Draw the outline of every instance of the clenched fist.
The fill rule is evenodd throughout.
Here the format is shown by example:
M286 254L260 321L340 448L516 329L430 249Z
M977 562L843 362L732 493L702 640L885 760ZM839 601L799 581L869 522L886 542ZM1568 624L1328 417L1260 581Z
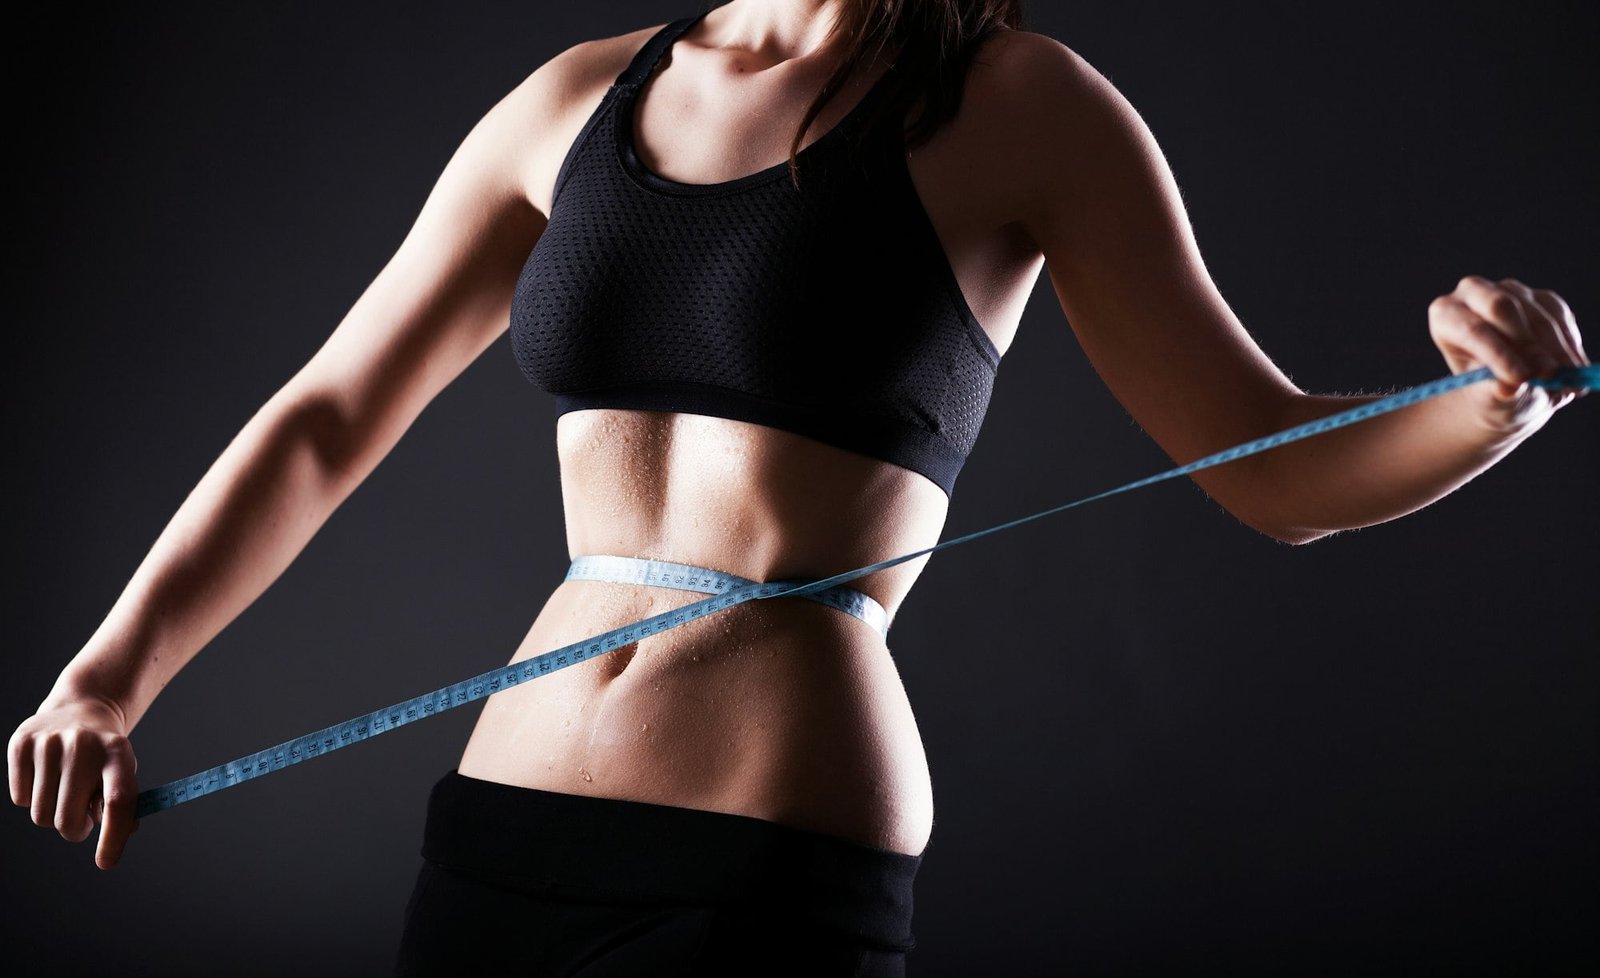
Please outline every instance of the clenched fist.
M1546 379L1558 369L1589 364L1573 312L1561 297L1549 289L1533 289L1510 277L1496 282L1471 274L1461 279L1452 293L1436 297L1429 307L1430 335L1455 375L1486 365L1495 374L1494 390L1485 407L1487 422L1509 431L1539 425L1555 410L1588 393L1586 389L1556 390L1526 383L1533 378Z
M135 775L137 765L123 714L113 703L90 697L73 697L47 701L15 730L8 744L9 787L13 804L30 808L33 822L45 828L54 827L67 841L80 842L89 837L97 821L102 824L95 860L100 869L110 869L120 858L127 839L139 826L135 816L138 787Z

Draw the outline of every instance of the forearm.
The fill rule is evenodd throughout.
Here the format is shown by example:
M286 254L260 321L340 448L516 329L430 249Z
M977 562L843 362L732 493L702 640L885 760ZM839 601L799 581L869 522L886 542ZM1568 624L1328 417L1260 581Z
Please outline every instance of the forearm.
M101 625L64 669L46 700L87 695L104 700L121 709L130 731L166 684L210 641L276 579L366 473L355 469L336 449L328 411L294 401L282 391L250 419L201 478L159 536Z
M1252 493L1252 525L1271 527L1274 535L1291 543L1304 543L1338 531L1377 524L1414 512L1455 490L1506 455L1540 425L1491 422L1498 415L1489 382L1465 387L1385 414L1263 452L1256 468L1258 491ZM1308 395L1291 399L1273 430L1281 430L1379 399L1379 395L1349 397Z

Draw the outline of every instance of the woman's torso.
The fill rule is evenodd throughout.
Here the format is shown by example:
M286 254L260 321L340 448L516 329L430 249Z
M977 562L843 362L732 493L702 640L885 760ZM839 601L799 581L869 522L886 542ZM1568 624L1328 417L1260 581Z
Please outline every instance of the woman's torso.
M487 700L458 767L464 775L529 787L745 814L902 852L921 853L932 827L931 782L913 714L885 639L860 619L800 598L740 604ZM641 556L711 567L756 580L821 577L934 545L942 529L949 500L939 486L917 472L776 428L695 414L603 408L568 412L555 425L570 557L587 554ZM656 72L634 108L634 141L645 164L661 176L689 183L721 183L761 169L787 156L788 139L829 66L817 65L759 84L709 82L712 71L735 75L720 53L692 46L694 31L673 45L669 69ZM973 167L983 133L983 101L1003 96L974 69L960 115L908 158L909 173L971 310L1001 354L1009 345L1042 259L1002 216L1011 202ZM512 662L703 597L674 589L586 580L564 582L550 594ZM588 84L576 86L559 131L542 140L527 165L529 199L548 215L556 171L609 84L657 27L586 45ZM919 558L850 582L894 615L928 558ZM882 71L878 65L863 72L815 121L804 144L826 133ZM1004 44L998 38L984 49L991 62ZM751 119L783 119L784 124L739 125ZM701 106L671 118L676 105Z

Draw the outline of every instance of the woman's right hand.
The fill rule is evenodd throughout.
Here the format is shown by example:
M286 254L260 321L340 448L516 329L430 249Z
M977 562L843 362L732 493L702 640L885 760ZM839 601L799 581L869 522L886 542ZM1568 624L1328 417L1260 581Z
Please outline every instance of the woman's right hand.
M99 869L111 869L119 860L128 837L139 827L135 816L138 787L135 775L137 764L122 711L114 703L95 697L83 695L48 699L12 733L8 746L9 788L14 805L30 807L33 822L43 827L53 827L68 841L81 842L91 834L98 819L102 824L95 860Z

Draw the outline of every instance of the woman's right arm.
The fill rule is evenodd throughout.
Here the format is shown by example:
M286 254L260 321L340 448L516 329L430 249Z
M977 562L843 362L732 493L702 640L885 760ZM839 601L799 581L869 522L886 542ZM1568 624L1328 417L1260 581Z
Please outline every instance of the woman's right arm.
M390 451L425 406L506 330L516 277L546 223L527 190L549 180L550 161L532 145L545 133L572 128L559 103L571 100L583 62L574 49L542 65L477 121L446 165L404 241L318 351L239 431L185 499L96 631L66 667L35 713L17 728L8 745L9 788L14 805L31 807L32 820L74 842L88 838L98 817L103 820L95 864L106 870L115 864L135 827L136 761L127 737L168 681L282 573L334 511Z

